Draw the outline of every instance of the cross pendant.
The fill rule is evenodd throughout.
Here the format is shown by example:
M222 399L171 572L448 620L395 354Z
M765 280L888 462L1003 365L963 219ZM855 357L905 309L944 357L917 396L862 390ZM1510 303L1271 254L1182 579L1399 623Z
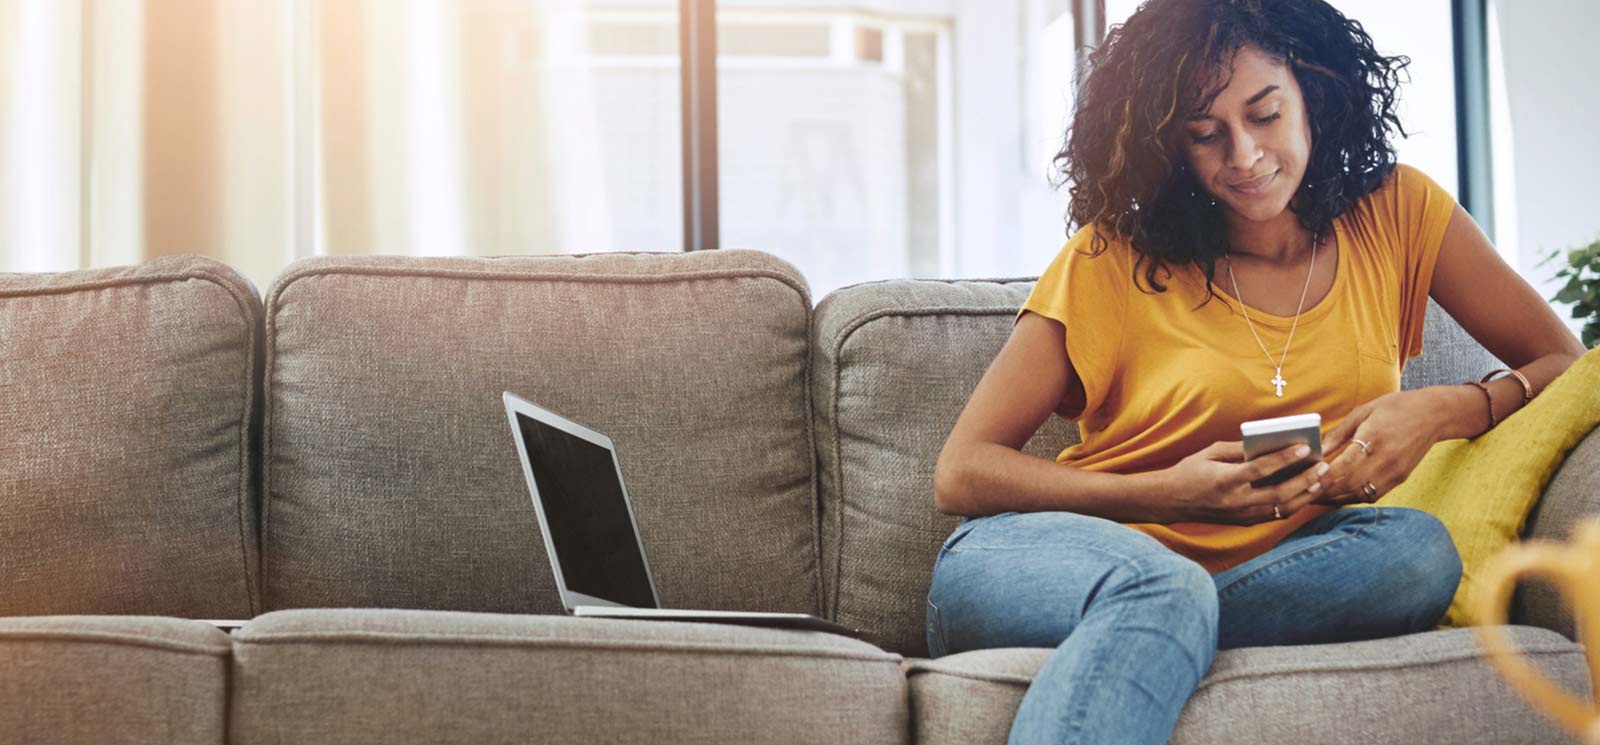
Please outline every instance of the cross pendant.
M1275 371L1275 377L1269 382L1276 387L1276 394L1278 397L1282 397L1283 389L1287 382L1281 377L1281 371Z

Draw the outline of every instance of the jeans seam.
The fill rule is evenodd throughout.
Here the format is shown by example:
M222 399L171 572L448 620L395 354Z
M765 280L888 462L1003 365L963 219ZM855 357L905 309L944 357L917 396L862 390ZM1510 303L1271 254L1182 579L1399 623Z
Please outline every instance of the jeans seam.
M931 611L932 625L934 633L938 643L938 650L930 650L930 652L936 651L938 654L930 656L935 657L942 656L948 653L948 642L946 638L939 607L929 598L927 603Z
M1230 594L1237 588L1245 586L1271 571L1297 563L1307 557L1331 549L1337 544L1343 543L1347 539L1365 536L1370 528L1375 527L1381 519L1381 514L1375 505L1372 513L1373 519L1370 524L1358 526L1354 532L1336 537L1292 553L1236 579L1225 587L1219 589L1219 599Z
M1082 729L1082 724L1087 714L1087 696L1077 696L1077 702L1067 724L1066 731L1074 736L1068 740L1075 743ZM1083 683L1086 691L1096 687L1096 682L1102 678L1106 667L1104 655L1097 655L1095 661ZM1145 578L1144 572L1136 562L1130 562L1130 566L1137 574L1136 585L1143 585ZM1125 615L1125 606L1120 605L1115 609L1119 616Z
M1032 550L1042 547L1036 544L1034 545L1003 545L969 546L962 548L954 548L942 549L943 552L952 554L964 552L977 551L1022 550ZM1120 561L1132 563L1137 561L1138 557L1132 557L1094 546L1079 544L1074 544L1075 548L1092 551L1114 558Z

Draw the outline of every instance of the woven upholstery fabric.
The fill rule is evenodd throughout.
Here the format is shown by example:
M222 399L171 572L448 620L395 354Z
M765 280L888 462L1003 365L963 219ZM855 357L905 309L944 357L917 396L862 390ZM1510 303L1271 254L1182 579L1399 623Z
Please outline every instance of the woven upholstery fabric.
M229 644L228 635L202 622L157 617L37 616L22 618L0 618L0 741L36 745L70 744L101 745L162 743L215 745L224 742Z
M1472 743L1568 744L1572 739L1513 692L1490 666L1469 629L1451 629L1391 638L1339 644L1243 648L1220 651L1181 714L1171 740L1174 745L1227 743L1231 745L1330 744L1363 743L1405 745ZM997 649L962 653L933 660L911 660L909 672L916 742L925 745L1004 743L1025 691L1053 649ZM1590 689L1583 648L1549 630L1524 626L1507 626L1511 642L1536 668L1583 699Z
M1030 289L1032 280L999 279L959 281L900 280L857 285L830 293L816 308L814 380L822 506L823 562L829 613L843 624L865 630L883 647L910 655L927 654L922 619L934 554L960 518L937 513L932 506L932 476L938 453L974 386L1009 336L1013 316ZM1049 459L1078 438L1075 424L1052 416L1024 448L1027 453Z
M1015 312L1030 291L1035 278L955 281L899 280L856 285L830 293L816 308L814 380L822 511L824 586L830 615L842 623L869 631L882 647L908 655L926 655L925 600L938 547L961 520L932 509L932 474L939 452L978 381L1011 334ZM1431 300L1425 322L1426 349L1404 372L1402 386L1415 387L1462 380L1493 368L1495 361ZM1024 447L1024 452L1051 460L1079 437L1076 424L1052 414Z
M0 275L0 615L135 614L247 619L256 610L252 419L256 410L261 304L249 282L222 263L196 256L174 256L132 266L57 273Z
M661 600L664 606L818 613L817 526L807 379L811 304L804 279L792 265L756 250L490 258L322 257L294 263L268 291L262 571L268 607L377 607L506 612L558 612L561 606L500 394L508 390L612 438Z
M1401 390L1411 390L1434 385L1455 385L1470 380L1477 380L1490 371L1504 365L1472 337L1436 302L1429 299L1424 323L1424 352L1406 364L1401 381Z
M1574 526L1582 520L1600 515L1600 428L1595 428L1568 453L1529 515L1523 530L1524 539L1567 543ZM1509 621L1552 629L1575 641L1579 639L1571 610L1554 584L1542 577L1525 577L1514 594L1509 615Z
M452 743L907 743L911 728L901 658L860 641L819 632L702 623L400 610L291 610L262 615L235 634L230 741L239 745L393 742L399 732L409 742Z

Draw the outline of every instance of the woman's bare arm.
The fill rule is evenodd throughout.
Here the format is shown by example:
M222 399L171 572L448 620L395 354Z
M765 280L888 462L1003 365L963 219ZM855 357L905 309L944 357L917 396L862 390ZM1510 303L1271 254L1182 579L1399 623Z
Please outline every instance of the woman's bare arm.
M1065 329L1059 322L1027 311L1017 322L1010 337L979 382L943 446L935 468L934 487L936 509L943 513L976 516L1011 511L1067 511L1125 522L1166 522L1162 496L1168 492L1158 472L1128 475L1087 471L1022 452L1021 448L1060 404L1076 378L1066 352Z
M1446 227L1430 286L1430 295L1478 342L1507 365L1524 373L1536 394L1586 352L1580 340L1567 328L1547 302L1499 256L1483 232L1459 204ZM1437 440L1474 436L1488 425L1482 394L1466 385L1438 386L1440 400ZM1489 382L1497 422L1521 407L1522 388L1510 375Z

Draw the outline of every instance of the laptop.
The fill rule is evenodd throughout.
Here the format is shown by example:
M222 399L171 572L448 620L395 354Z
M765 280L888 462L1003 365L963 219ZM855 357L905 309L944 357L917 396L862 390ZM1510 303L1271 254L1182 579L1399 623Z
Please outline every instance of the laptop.
M818 630L862 638L865 633L808 614L674 609L662 608L627 495L613 442L606 436L508 392L502 396L565 612L580 617L635 618L727 623Z

